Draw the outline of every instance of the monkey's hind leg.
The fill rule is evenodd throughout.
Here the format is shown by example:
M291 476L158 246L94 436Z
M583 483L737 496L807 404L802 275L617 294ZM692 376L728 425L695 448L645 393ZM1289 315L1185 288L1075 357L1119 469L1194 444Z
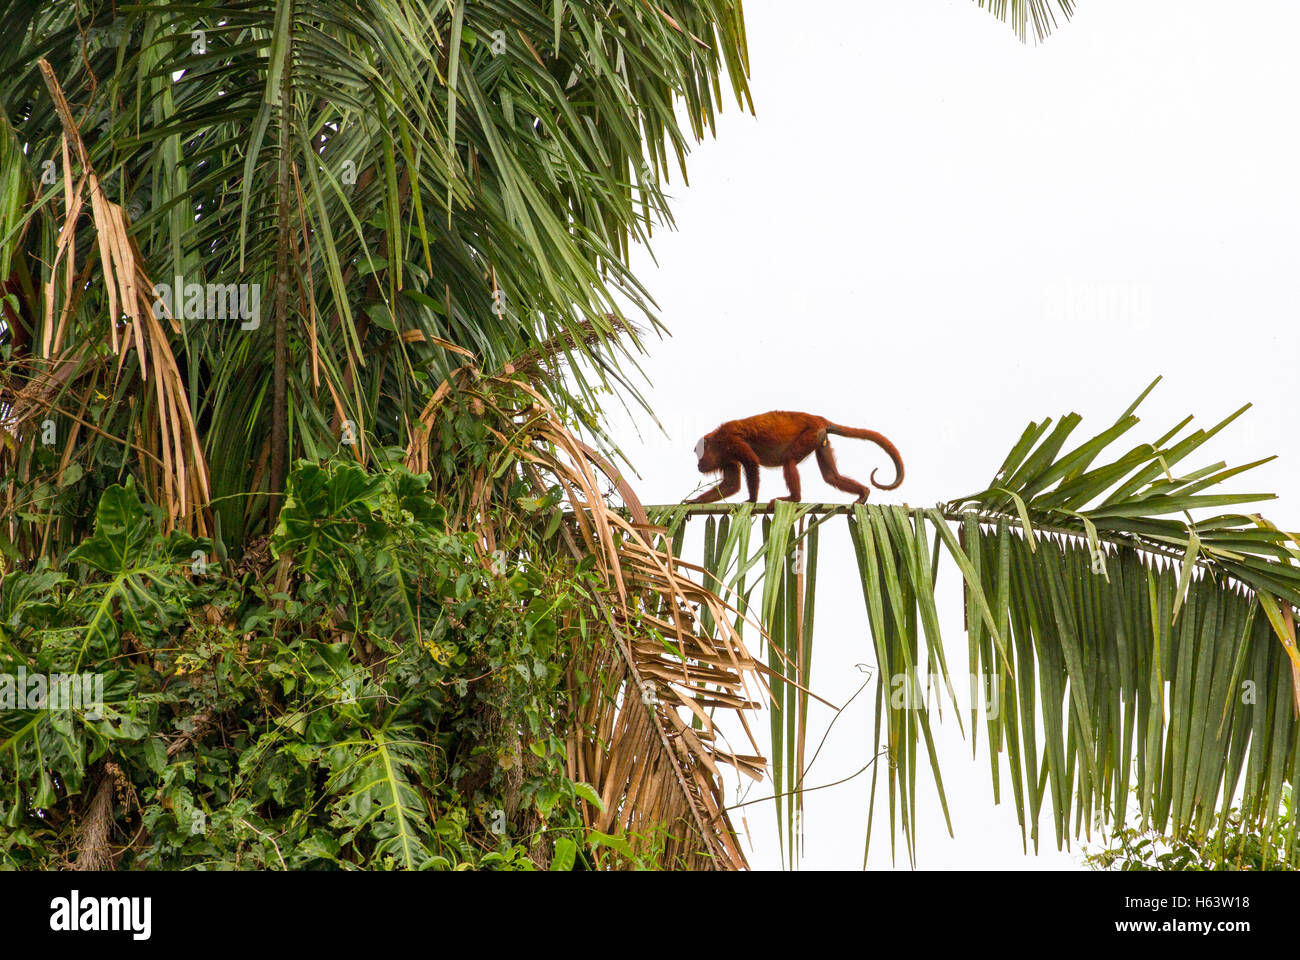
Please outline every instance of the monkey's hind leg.
M850 478L843 476L837 471L833 452L829 442L825 442L816 449L816 458L823 477L829 484L837 489L854 494L858 503L866 502L870 492L870 488Z

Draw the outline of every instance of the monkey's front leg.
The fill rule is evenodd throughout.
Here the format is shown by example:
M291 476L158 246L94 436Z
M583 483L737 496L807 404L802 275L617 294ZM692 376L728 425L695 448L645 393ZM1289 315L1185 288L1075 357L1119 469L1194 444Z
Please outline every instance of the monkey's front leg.
M688 498L682 502L686 504L708 504L723 499L723 495L721 492L721 485L715 485L707 490L702 494L694 498Z
M685 500L689 504L706 504L721 500L738 492L741 486L739 466L733 462L723 466L723 478L721 482L696 498Z
M744 470L748 494L747 501L756 504L760 478L760 465L756 456L746 447L746 452L751 456L740 463ZM739 489L739 477L737 479L735 488Z
M801 484L796 461L787 461L783 466L783 473L789 492L787 496L773 498L768 505L773 507L778 500L786 500L798 503L801 499Z

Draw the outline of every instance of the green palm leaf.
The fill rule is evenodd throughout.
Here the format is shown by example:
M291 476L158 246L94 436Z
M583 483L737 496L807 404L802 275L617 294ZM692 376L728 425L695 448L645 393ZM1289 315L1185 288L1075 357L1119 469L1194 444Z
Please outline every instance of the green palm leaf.
M1273 830L1284 786L1296 776L1300 666L1293 609L1300 600L1300 558L1294 537L1255 514L1219 513L1220 508L1271 500L1271 494L1224 492L1224 484L1266 461L1183 469L1184 460L1244 412L1243 408L1208 430L1188 429L1191 419L1107 461L1107 450L1140 423L1134 413L1155 382L1113 424L1087 440L1070 444L1083 419L1076 414L1029 425L986 489L933 508L778 504L762 547L763 623L771 638L785 638L789 618L782 604L792 550L788 524L795 513L825 518L847 511L877 666L876 751L884 744L892 842L901 826L910 859L915 857L917 759L922 744L946 815L930 701L915 691L943 691L956 703L934 602L935 550L941 542L963 578L972 696L972 742L979 713L984 715L995 797L1011 796L1028 846L1039 847L1041 814L1049 813L1057 847L1090 835L1095 822L1122 827L1134 813L1144 829L1204 839L1214 827L1216 806L1240 805L1246 821ZM778 794L801 786L804 768L789 761L801 753L805 730L785 724L791 663L773 654L773 774ZM731 510L719 505L678 509L676 517ZM880 770L872 770L872 812ZM868 848L875 816L867 816Z

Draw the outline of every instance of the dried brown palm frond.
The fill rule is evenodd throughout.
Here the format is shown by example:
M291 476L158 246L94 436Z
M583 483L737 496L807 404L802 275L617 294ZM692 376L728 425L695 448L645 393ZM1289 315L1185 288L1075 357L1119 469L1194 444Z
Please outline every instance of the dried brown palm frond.
M495 440L494 457L463 477L448 505L454 524L478 532L485 556L497 548L509 525L519 521L501 492L521 479L540 497L558 485L567 506L557 532L562 552L576 561L591 556L604 588L593 603L603 642L592 644L568 669L572 709L568 731L568 775L595 786L604 808L585 810L588 826L605 833L644 836L666 830L662 863L687 868L743 868L746 862L724 807L720 761L758 779L766 767L751 734L749 754L729 749L714 717L717 710L735 711L748 735L744 712L761 706L748 692L752 680L764 691L761 669L732 625L737 611L687 576L688 567L672 555L620 473L569 431L541 394L523 381L506 377L482 377L473 367L463 367L438 389L422 413L407 450L407 467L420 472L429 470L439 418L467 408L480 418ZM601 492L602 478L613 484L631 520ZM706 612L719 627L712 637L699 627ZM580 690L585 677L595 689Z
M91 394L111 378L104 364L84 342L67 342L70 325L87 278L77 273L75 243L82 214L88 212L93 226L97 253L109 303L108 340L119 363L111 375L116 393L129 350L137 353L139 378L152 386L152 403L141 421L156 433L157 441L144 445L142 437L122 437L124 445L138 453L147 448L154 452L144 456L143 472L154 500L164 507L168 528L181 526L198 533L206 533L203 511L209 500L208 471L184 385L167 334L153 308L153 288L137 245L129 235L125 210L106 196L65 97L47 61L38 62L62 125L63 214L54 261L45 287L43 335L26 382L0 397L0 404L8 408L4 429L12 438L40 432L41 422L53 412L67 416L73 424L63 438L58 477L74 462L81 430L96 430L83 416ZM23 445L10 442L2 453L4 470L26 478L32 465L17 455ZM74 155L79 174L74 180ZM173 319L172 334L180 332Z

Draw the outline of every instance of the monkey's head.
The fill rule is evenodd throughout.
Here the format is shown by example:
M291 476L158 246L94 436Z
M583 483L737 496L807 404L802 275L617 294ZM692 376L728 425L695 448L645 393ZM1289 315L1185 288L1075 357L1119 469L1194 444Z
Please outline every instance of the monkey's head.
M718 459L715 446L711 441L711 435L706 435L699 440L695 448L695 454L697 458L699 473L713 473L722 470L722 465Z

